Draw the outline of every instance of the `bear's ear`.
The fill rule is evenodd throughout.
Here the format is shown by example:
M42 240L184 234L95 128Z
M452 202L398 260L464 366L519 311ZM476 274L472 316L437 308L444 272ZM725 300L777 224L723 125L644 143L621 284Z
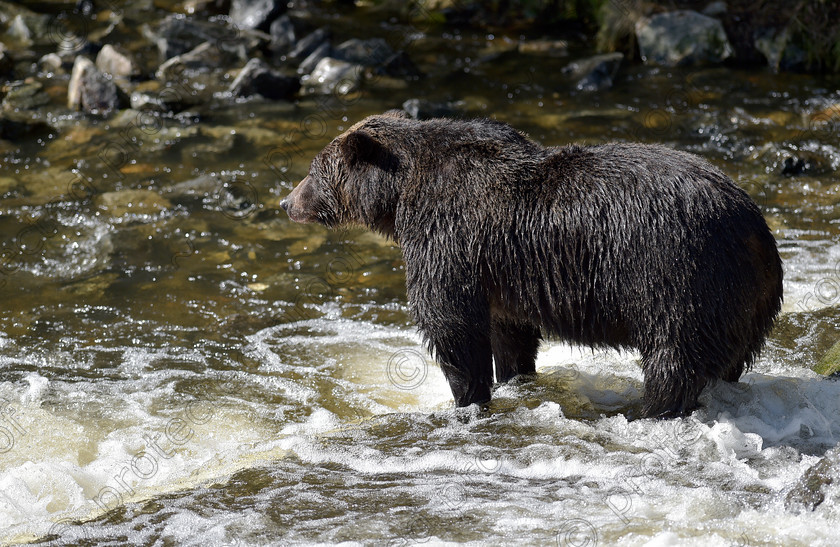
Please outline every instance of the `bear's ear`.
M381 143L365 131L357 130L348 134L340 143L340 149L347 162L352 166L361 163L371 164L379 167L386 171L390 171L396 168L398 161L395 155L391 152Z
M406 119L410 119L409 114L405 110L401 109L392 109L383 113L382 116L389 117Z

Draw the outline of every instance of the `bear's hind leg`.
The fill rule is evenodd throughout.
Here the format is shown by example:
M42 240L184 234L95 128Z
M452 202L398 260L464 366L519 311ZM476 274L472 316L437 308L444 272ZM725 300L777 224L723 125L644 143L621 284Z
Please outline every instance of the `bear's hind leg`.
M529 324L522 324L502 322L493 322L491 329L491 342L496 378L496 382L506 382L519 374L533 374L535 370L535 361L541 337L539 328Z
M698 407L698 398L707 381L702 371L672 347L643 353L642 358L644 373L644 417L653 418L668 418L684 416Z

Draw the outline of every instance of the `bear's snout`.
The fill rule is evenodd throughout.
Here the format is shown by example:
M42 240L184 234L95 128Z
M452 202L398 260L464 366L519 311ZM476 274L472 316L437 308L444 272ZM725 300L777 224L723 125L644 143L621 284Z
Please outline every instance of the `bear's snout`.
M279 205L288 215L293 222L304 223L318 222L318 218L314 208L315 197L313 185L310 178L306 177L293 189L291 193L282 200Z

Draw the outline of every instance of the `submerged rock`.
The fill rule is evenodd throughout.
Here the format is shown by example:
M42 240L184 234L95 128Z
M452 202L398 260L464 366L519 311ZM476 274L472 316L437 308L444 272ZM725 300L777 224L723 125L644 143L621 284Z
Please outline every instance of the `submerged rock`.
M269 99L290 99L300 90L300 81L295 77L284 75L272 69L259 59L254 58L248 62L230 86L229 90L232 94L245 97L257 94Z
M812 511L825 501L826 494L825 490L839 479L838 472L840 468L840 456L836 448L827 452L824 457L806 471L785 497L785 508L795 513L800 513L804 511Z
M43 86L40 82L30 79L23 81L19 81L13 82L3 87L4 96L2 102L3 111L29 110L48 104L50 100L48 95L43 90Z
M354 39L347 40L336 47L333 57L352 63L368 66L375 66L380 65L393 56L394 52L383 38L373 38L368 40Z
M817 373L828 376L836 375L840 375L840 341L837 341L820 360L813 369Z
M20 113L6 112L0 113L0 139L15 141L24 138L35 138L55 132L55 129L44 121L31 119L28 115Z
M119 217L128 214L155 214L171 207L171 202L154 191L148 190L135 190L131 189L112 192L107 192L97 195L95 199L95 204L112 216Z
M568 42L561 40L530 40L517 43L517 49L520 53L528 55L535 55L553 57L568 56Z
M113 81L98 70L92 61L83 56L78 56L75 61L68 88L68 107L73 109L82 110L88 113L106 115L118 109L126 102L124 96Z
M569 64L563 69L564 73L569 75L576 80L576 88L581 91L595 91L612 87L613 81L624 58L624 54L616 52L599 55L579 60Z
M671 66L708 63L719 63L733 55L734 51L725 33L722 23L718 20L690 10L679 10L670 12L656 14L648 18L642 18L636 23L635 31L641 57L645 62Z

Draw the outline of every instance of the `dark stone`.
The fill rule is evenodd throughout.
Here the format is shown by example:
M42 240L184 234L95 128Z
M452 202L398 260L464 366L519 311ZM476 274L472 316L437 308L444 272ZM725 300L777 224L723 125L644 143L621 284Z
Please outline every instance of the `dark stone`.
M156 72L156 78L164 82L182 78L184 74L192 74L197 72L208 71L214 68L223 67L237 61L237 56L228 51L220 49L216 43L205 42L185 53L173 57L162 63Z
M297 71L301 74L307 74L311 73L322 59L330 56L332 50L330 42L326 41L322 43L307 57L300 64Z
M269 49L273 55L283 55L289 52L295 43L296 37L294 27L288 15L283 15L271 23L269 33L271 37L271 41L269 45Z
M240 60L247 59L248 53L269 39L268 35L249 29L238 29L224 23L198 20L177 15L170 15L162 20L154 27L145 27L144 30L147 38L156 44L164 60L186 53L203 43L208 42Z
M245 97L255 95L259 95L272 100L291 99L300 90L300 82L298 78L284 75L270 68L262 61L256 58L250 60L241 71L229 88L232 94Z
M395 53L385 60L380 67L377 68L377 73L397 77L403 77L412 78L422 76L419 70L404 51L400 51Z
M377 66L382 64L392 56L394 52L383 38L373 38L368 40L354 39L348 40L336 47L333 57L352 63L368 66Z
M47 123L41 120L33 119L13 113L7 112L0 114L0 139L15 141L24 138L31 139L48 135L57 131Z
M330 36L330 32L325 28L320 28L305 37L299 41L288 55L288 58L294 60L301 60L306 58L320 46L324 42L329 40Z
M583 91L595 91L610 88L613 84L613 80L625 55L617 52L599 55L575 61L564 68L563 73L570 75L576 82L576 89Z
M14 62L11 56L5 48L5 47L0 41L0 77L6 78L12 74L14 67Z
M231 4L230 15L231 20L235 25L241 29L256 29L268 31L270 25L286 8L286 2L279 0L232 0Z

